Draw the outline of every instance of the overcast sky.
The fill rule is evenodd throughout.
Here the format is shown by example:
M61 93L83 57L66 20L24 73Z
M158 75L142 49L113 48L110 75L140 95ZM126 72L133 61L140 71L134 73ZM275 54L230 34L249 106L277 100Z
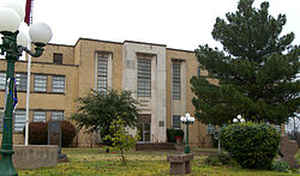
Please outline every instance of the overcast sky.
M77 40L80 37L121 42L125 40L130 40L154 43L165 44L170 48L193 50L200 44L204 44L208 43L211 46L219 46L212 38L211 33L216 17L220 17L224 18L226 12L234 12L237 8L238 0L83 0L34 0L33 15L33 22L46 22L51 26L54 35L50 43L67 44L74 45ZM270 4L270 11L272 15L277 17L279 13L287 14L287 23L283 32L284 33L293 31L297 36L293 44L300 44L300 25L299 16L300 0L269 0ZM255 0L255 6L258 7L262 0Z

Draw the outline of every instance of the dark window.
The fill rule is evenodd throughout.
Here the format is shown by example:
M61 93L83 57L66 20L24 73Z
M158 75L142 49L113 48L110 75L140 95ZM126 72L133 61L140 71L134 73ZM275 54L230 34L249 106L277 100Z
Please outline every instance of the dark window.
M56 64L63 64L63 54L59 53L54 53L53 56L53 62Z
M180 128L181 126L180 116L178 115L173 115L173 120L172 118L173 122L173 128Z

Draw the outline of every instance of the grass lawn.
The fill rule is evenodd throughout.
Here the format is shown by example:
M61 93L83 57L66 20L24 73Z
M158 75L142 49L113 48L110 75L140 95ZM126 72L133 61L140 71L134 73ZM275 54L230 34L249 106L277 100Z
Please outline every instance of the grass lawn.
M127 154L128 162L128 166L122 166L118 154L111 153L107 154L103 150L86 148L69 148L67 149L63 149L63 153L67 154L70 160L68 163L60 163L54 168L46 168L31 170L18 170L19 176L162 176L169 175L169 164L166 160L168 152L131 152ZM188 176L286 176L295 176L300 174L285 173L266 171L247 170L236 167L226 167L222 166L218 167L208 166L203 163L205 156L195 156L195 157L192 163L192 173ZM300 159L300 150L297 155L297 158Z

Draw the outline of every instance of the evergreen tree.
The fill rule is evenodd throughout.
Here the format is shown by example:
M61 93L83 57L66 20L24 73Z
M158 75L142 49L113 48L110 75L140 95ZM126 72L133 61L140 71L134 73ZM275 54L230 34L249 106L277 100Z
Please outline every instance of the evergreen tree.
M300 88L300 80L296 82L296 78L299 71L300 46L292 45L294 38L294 33L283 35L281 33L286 21L286 15L279 14L277 18L272 17L268 12L269 3L265 2L261 3L260 8L253 7L254 0L240 0L236 13L226 13L226 20L217 17L212 34L213 38L224 46L222 51L217 48L211 48L207 45L201 45L195 51L201 68L208 70L208 76L201 75L191 79L192 90L196 95L193 100L193 104L196 110L195 116L203 123L208 124L221 125L225 123L229 123L240 114L248 121L261 121L276 124L280 124L286 122L288 118L294 115L300 104L300 97L298 96ZM210 80L218 80L214 85Z

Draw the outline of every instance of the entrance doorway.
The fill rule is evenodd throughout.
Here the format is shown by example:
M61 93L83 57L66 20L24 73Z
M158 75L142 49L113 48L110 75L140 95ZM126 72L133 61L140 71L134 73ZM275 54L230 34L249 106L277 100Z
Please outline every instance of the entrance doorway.
M140 114L138 120L138 124L137 126L140 137L140 138L139 142L144 143L150 142L151 140L151 114Z

